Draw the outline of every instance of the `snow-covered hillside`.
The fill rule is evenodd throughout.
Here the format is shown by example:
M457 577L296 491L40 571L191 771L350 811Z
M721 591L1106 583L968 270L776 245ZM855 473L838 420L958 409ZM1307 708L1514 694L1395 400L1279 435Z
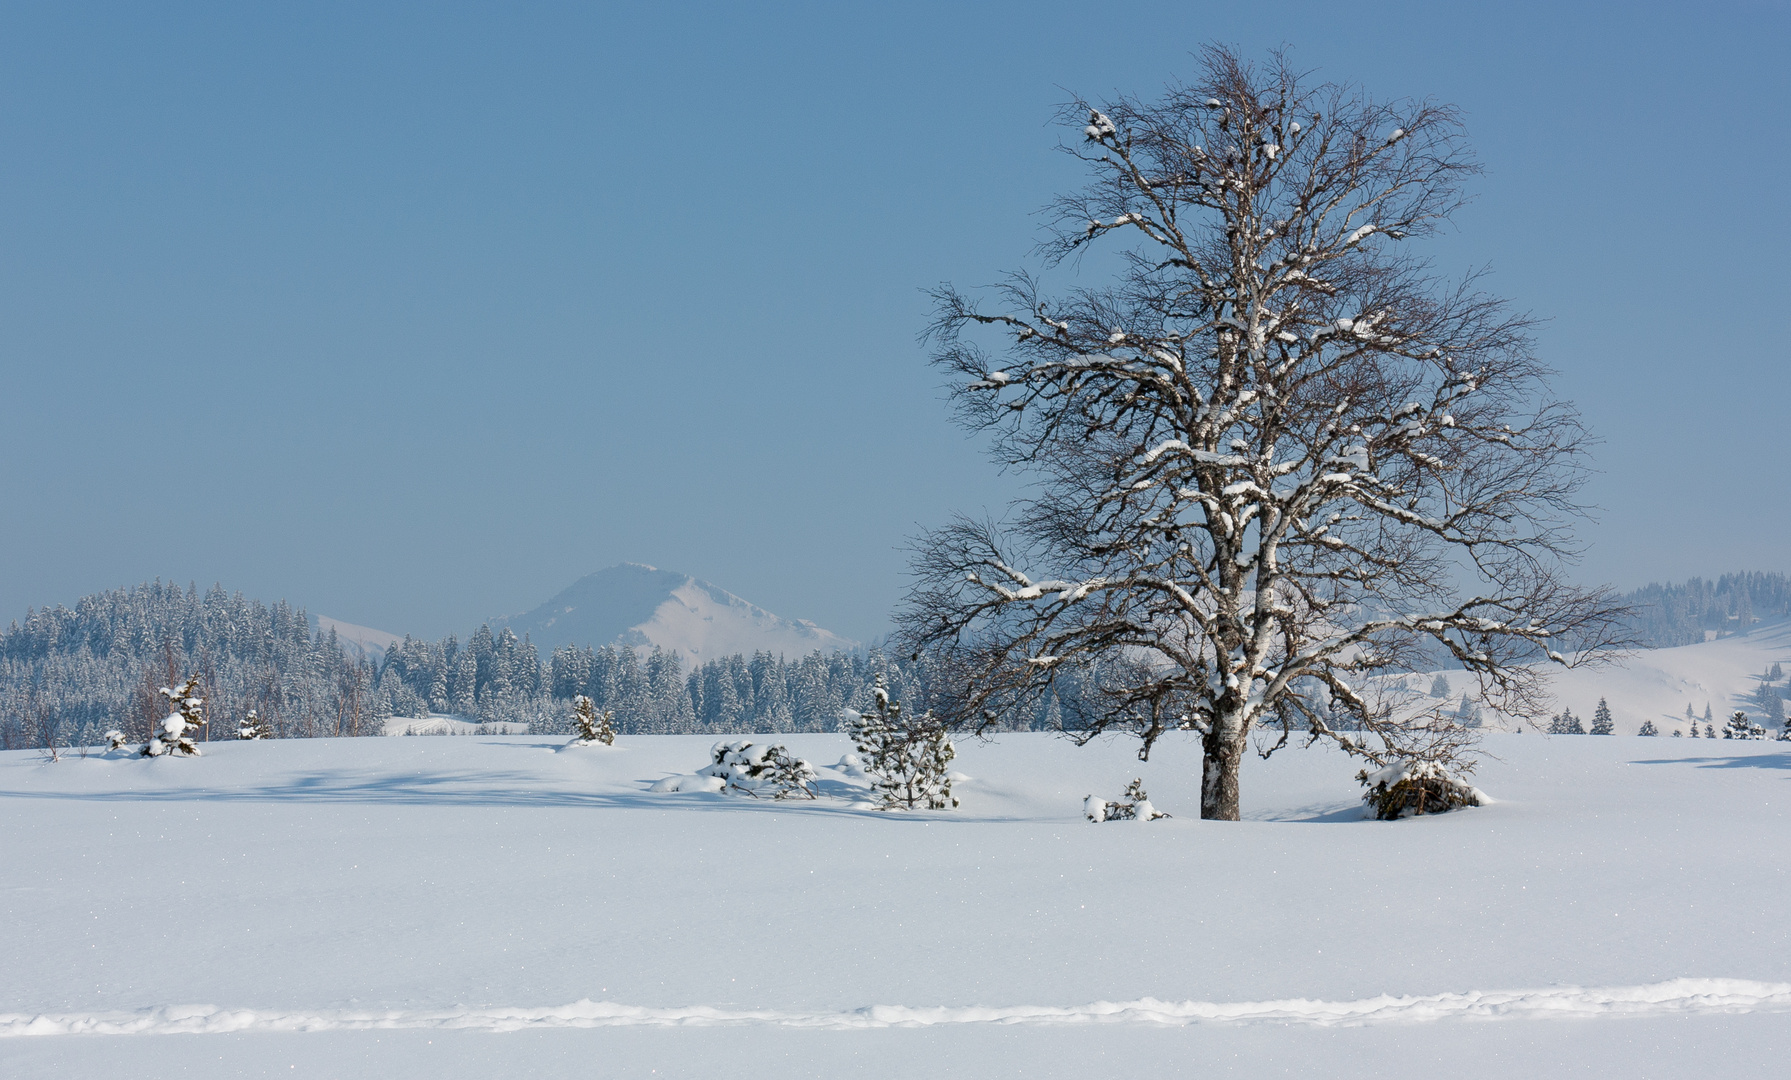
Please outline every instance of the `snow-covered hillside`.
M1079 747L1042 734L960 744L961 811L893 814L853 809L848 775L823 769L822 788L843 797L794 804L647 788L707 761L707 740L654 736L568 751L532 736L218 742L191 761L0 754L0 811L7 823L0 879L0 1076L823 1077L1396 1076L1780 1076L1791 996L1791 925L1783 919L1791 760L1786 744L1543 736L1492 734L1477 782L1499 801L1494 806L1390 824L1360 819L1352 762L1332 752L1287 750L1246 766L1244 823L1197 821L1197 747L1178 738L1142 765L1123 741ZM1080 814L1085 794L1114 794L1140 774L1166 821L1089 825ZM827 765L849 749L844 736L785 736L796 752Z
M1708 706L1719 729L1730 712L1745 709L1757 722L1763 718L1755 696L1763 675L1776 663L1791 672L1791 620L1783 617L1756 625L1750 633L1680 647L1637 651L1608 666L1568 669L1546 664L1550 687L1559 708L1564 706L1583 718L1590 718L1600 697L1609 701L1618 734L1634 734L1644 721L1652 720L1664 736L1686 727L1685 711L1688 704L1701 720ZM1473 687L1462 671L1443 671L1456 697ZM1490 726L1513 726L1501 717L1487 716ZM1437 672L1413 680L1420 688L1427 687Z
M699 663L733 654L751 654L760 650L793 658L818 650L825 652L854 649L858 644L807 622L783 619L714 585L688 575L628 562L584 577L529 613L492 621L493 627L508 626L519 636L527 634L544 655L563 645L596 647L615 642L637 646L660 646L679 653L687 663Z
M387 649L402 639L401 635L346 622L326 616L319 615L312 618L313 628L326 635L333 630L343 648L351 654L365 656L377 663L382 660Z

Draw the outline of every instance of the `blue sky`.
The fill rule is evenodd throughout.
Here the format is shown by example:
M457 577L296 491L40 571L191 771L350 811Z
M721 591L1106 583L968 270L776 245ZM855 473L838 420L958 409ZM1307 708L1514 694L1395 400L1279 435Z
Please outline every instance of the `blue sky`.
M1486 172L1454 232L1429 246L1443 270L1491 266L1493 287L1544 320L1540 348L1604 442L1587 499L1603 508L1581 576L1622 586L1736 569L1787 569L1787 309L1788 5L1201 5L1185 3L977 5L5 5L0 10L0 619L156 576L289 600L341 619L433 637L532 606L585 572L628 559L696 573L776 611L864 639L880 634L904 584L904 537L957 511L997 510L1015 490L946 419L939 382L917 341L930 284L980 284L1026 262L1045 200L1077 181L1047 121L1068 94L1155 93L1210 39L1258 52L1286 43L1299 64L1386 96L1428 96L1460 105Z

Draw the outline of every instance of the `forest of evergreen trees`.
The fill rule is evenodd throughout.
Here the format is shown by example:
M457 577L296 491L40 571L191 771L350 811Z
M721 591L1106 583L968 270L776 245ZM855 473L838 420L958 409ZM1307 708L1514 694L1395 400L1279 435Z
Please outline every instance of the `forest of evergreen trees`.
M314 633L305 612L281 602L271 607L215 587L205 592L159 582L87 596L74 607L35 610L0 634L0 747L96 745L110 727L142 740L163 710L158 690L194 673L201 679L210 724L203 738L230 738L251 708L277 738L381 734L388 719L442 713L484 722L527 722L535 732L569 732L572 698L583 693L614 713L617 728L624 733L835 731L841 707L865 707L876 675L884 674L896 696L924 709L929 694L922 665L869 652L788 658L762 653L714 660L686 673L677 654L656 648L644 654L623 646L558 650L544 663L528 639L482 627L463 644L453 636L434 642L408 638L390 648L380 664L340 647L333 633ZM1046 709L1037 722L1056 724L1055 709Z
M1712 582L1697 577L1680 584L1649 584L1622 597L1637 612L1631 623L1631 633L1641 644L1655 649L1702 642L1708 637L1747 631L1756 620L1791 615L1791 578L1782 573L1747 572L1723 575Z
M925 665L871 651L790 658L765 653L716 659L686 672L678 655L659 648L644 652L621 645L558 649L544 662L528 639L482 627L463 644L454 635L436 642L405 638L377 662L340 646L333 633L313 632L306 612L281 602L268 606L215 586L207 592L159 582L89 596L73 607L35 610L0 634L0 748L99 744L110 727L141 740L162 714L159 690L195 673L204 687L210 724L204 738L233 738L241 718L252 708L277 738L382 734L388 718L448 714L483 722L529 723L533 732L569 733L572 699L581 693L612 712L622 733L733 733L837 730L841 708L864 709L877 674L884 674L895 697L923 710L932 698ZM1757 619L1791 614L1791 577L1757 572L1643 587L1624 598L1636 608L1633 636L1650 647L1677 646L1747 629ZM1054 698L1003 726L1057 730L1074 711L1072 687Z

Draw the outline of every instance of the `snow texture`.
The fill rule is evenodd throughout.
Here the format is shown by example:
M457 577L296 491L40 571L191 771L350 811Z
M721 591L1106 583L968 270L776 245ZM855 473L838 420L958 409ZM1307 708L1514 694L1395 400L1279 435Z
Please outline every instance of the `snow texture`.
M821 763L817 801L651 794L648 788L709 758L711 737L638 735L611 752L557 753L564 736L214 741L177 767L127 754L0 752L0 809L8 823L0 882L0 1077L72 1077L635 1075L802 1077L1378 1076L1418 1061L1457 1080L1578 1075L1773 1077L1779 1073L1791 977L1791 924L1777 918L1791 826L1791 751L1780 741L1634 739L1614 692L1615 738L1490 734L1476 782L1500 798L1484 809L1391 822L1362 819L1356 761L1330 750L1290 748L1244 765L1244 822L1199 821L1199 740L1176 734L1140 763L1128 744L1008 734L959 746L956 812L888 815L864 804L844 734L776 735L796 756ZM1170 818L1143 828L1090 828L1081 811L1086 792L1118 793L1136 776ZM187 1032L211 1038L100 1038Z
M288 1011L221 1008L207 1005L169 1006L122 1013L0 1014L0 1038L69 1035L219 1034L248 1031L307 1032L343 1030L446 1029L510 1032L534 1029L628 1026L778 1026L826 1029L910 1028L968 1024L1050 1024L1143 1023L1181 1026L1197 1024L1293 1024L1329 1027L1424 1023L1451 1020L1586 1020L1609 1016L1676 1017L1709 1013L1791 1012L1791 984L1715 978L1682 978L1654 984L1588 988L1570 987L1407 996L1382 995L1348 1002L1299 999L1250 1002L1162 1001L1150 998L1072 1006L929 1006L875 1005L842 1011L792 1011L715 1006L651 1007L585 999L562 1006L460 1008L440 1010L340 1010Z

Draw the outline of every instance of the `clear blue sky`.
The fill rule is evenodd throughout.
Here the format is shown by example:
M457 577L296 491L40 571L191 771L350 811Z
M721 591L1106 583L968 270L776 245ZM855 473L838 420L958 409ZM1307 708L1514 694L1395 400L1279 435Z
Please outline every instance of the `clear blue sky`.
M150 577L209 583L393 631L435 636L534 605L581 574L626 559L694 572L776 611L864 639L880 634L903 585L905 536L958 510L997 509L1013 490L946 421L939 382L916 341L932 283L982 284L1025 262L1047 197L1076 181L1046 121L1067 94L1154 93L1209 39L1259 52L1285 42L1301 64L1384 95L1425 95L1461 105L1487 172L1456 233L1431 247L1446 270L1490 264L1495 288L1543 318L1542 349L1605 442L1589 498L1604 508L1582 576L1623 586L1742 568L1791 569L1785 473L1791 393L1786 340L1791 23L1787 5L1180 3L732 6L6 4L0 19L0 619Z

